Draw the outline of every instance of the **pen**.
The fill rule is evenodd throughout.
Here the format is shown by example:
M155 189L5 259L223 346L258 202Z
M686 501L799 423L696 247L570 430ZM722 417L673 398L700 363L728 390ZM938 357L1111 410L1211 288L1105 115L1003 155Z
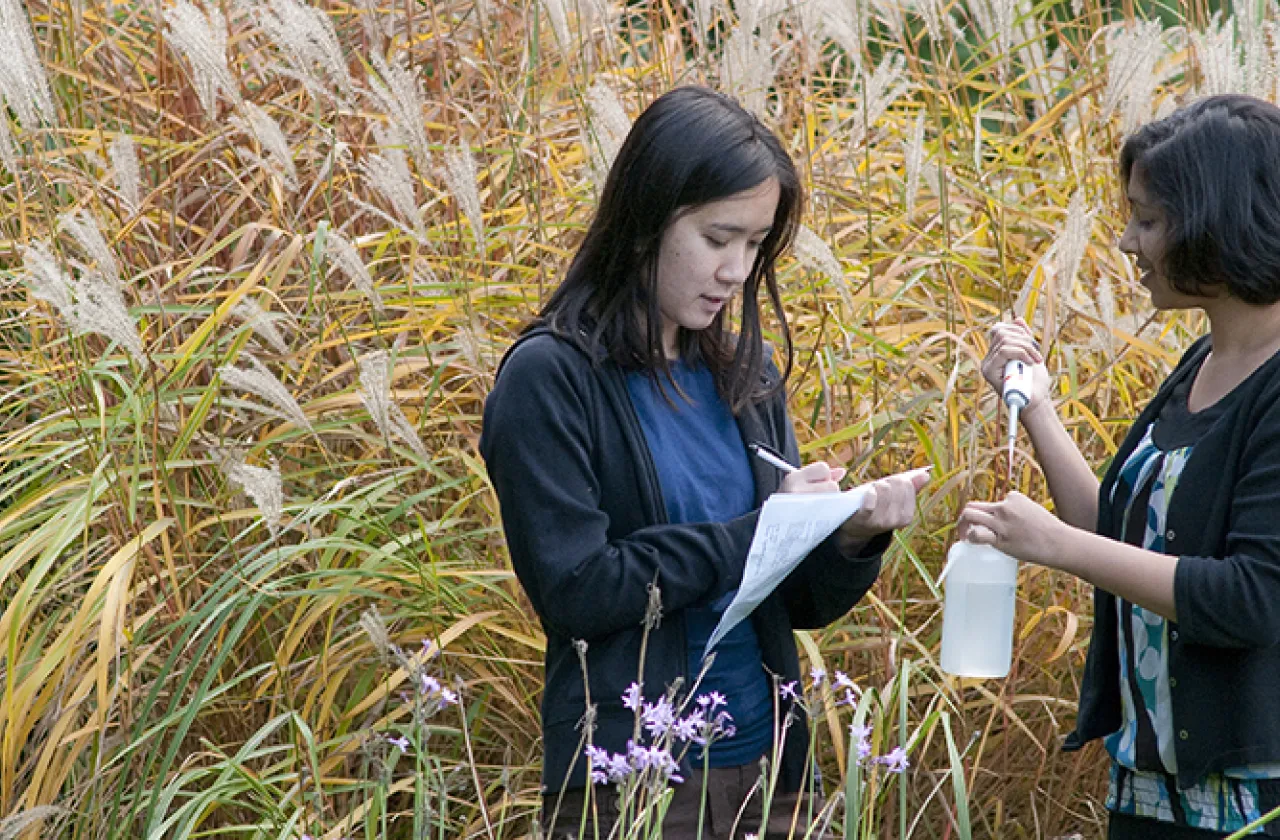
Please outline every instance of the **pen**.
M796 472L797 468L787 462L766 448L759 444L751 443L748 447L752 453L767 463L786 473Z

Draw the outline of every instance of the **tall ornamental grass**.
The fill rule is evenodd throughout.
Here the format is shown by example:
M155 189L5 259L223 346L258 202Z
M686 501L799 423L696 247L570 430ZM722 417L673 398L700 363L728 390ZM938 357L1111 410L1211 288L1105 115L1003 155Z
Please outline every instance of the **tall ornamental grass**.
M810 199L804 229L780 276L799 351L790 397L806 456L849 464L855 481L930 463L935 471L916 525L899 533L875 589L840 623L798 636L811 673L847 674L860 699L806 685L832 829L851 837L1098 837L1104 758L1096 748L1064 756L1091 617L1088 586L1039 567L1022 570L1013 673L1003 681L954 680L937 669L942 602L936 578L960 506L1007 490L997 406L976 372L988 327L1009 314L1026 315L1042 338L1067 424L1093 464L1103 465L1143 401L1202 325L1194 315L1154 315L1116 243L1123 219L1113 161L1124 133L1199 93L1243 91L1275 99L1280 55L1274 3L1248 2L1229 18L1200 2L1169 7L1097 2L835 0L655 3L608 0L210 0L0 0L0 838L527 837L539 801L537 705L544 638L510 570L491 489L476 450L482 405L502 351L560 278L631 118L674 83L706 83L734 93L779 134L800 164ZM1011 484L1043 498L1043 476L1020 451Z

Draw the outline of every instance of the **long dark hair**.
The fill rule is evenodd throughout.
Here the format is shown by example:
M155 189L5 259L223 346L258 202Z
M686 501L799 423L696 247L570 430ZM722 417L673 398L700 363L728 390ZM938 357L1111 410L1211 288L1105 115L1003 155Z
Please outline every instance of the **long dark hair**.
M663 233L679 212L732 196L775 177L779 186L779 199L771 231L764 239L742 291L741 333L735 336L726 329L723 309L706 330L678 332L680 356L700 359L711 370L721 394L735 411L781 387L791 367L792 345L775 277L775 261L794 236L801 210L802 194L794 163L772 132L728 96L700 87L680 87L662 95L639 116L621 148L607 178L595 216L564 280L543 308L539 321L580 344L595 358L608 357L626 368L645 370L654 376L670 371L661 342L661 322L656 289L658 256ZM765 385L758 293L762 282L779 319L784 343L782 377Z
M1202 296L1218 288L1247 303L1262 305L1280 301L1280 107L1245 95L1222 95L1204 98L1141 128L1125 141L1120 158L1121 181L1126 189L1135 166L1141 165L1147 189L1164 210L1169 221L1169 238L1164 259L1169 285L1183 294Z

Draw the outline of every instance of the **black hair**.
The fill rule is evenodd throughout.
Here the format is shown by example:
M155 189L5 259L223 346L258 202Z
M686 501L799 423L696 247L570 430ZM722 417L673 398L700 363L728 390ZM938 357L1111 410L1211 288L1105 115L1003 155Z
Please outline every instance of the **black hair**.
M1183 294L1203 296L1221 288L1228 294L1250 304L1263 305L1280 301L1280 108L1262 100L1242 95L1218 95L1199 100L1139 129L1124 142L1120 158L1121 183L1127 189L1134 167L1141 165L1146 188L1168 217L1169 240L1163 268L1172 287Z
M761 244L741 295L741 333L736 336L726 329L723 309L704 331L678 331L680 357L700 359L710 370L722 395L735 411L780 387L791 369L792 347L776 281L775 262L794 236L801 212L802 192L794 163L771 130L729 97L702 87L676 87L653 102L637 119L611 167L594 217L563 281L541 311L539 321L581 344L593 358L608 357L624 367L669 375L669 363L663 352L657 294L657 263L663 233L681 212L749 190L774 177L779 184L779 198L771 230ZM775 310L784 342L782 378L765 386L764 351L759 312L759 293L762 283Z

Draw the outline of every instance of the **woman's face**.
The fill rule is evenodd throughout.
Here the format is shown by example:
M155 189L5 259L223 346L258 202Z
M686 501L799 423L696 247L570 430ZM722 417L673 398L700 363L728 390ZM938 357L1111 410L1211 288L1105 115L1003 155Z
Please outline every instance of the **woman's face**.
M678 211L675 219L664 232L660 244L657 272L657 298L664 352L669 359L677 358L679 329L704 330L740 290L753 269L761 245L772 227L780 193L778 180L770 178L753 188L687 211Z
M1153 306L1158 309L1171 309L1186 308L1196 304L1196 299L1173 289L1167 277L1165 259L1170 233L1170 221L1165 211L1148 190L1144 166L1135 163L1130 173L1127 194L1131 209L1130 217L1119 244L1122 251L1135 256L1141 283L1150 292Z

